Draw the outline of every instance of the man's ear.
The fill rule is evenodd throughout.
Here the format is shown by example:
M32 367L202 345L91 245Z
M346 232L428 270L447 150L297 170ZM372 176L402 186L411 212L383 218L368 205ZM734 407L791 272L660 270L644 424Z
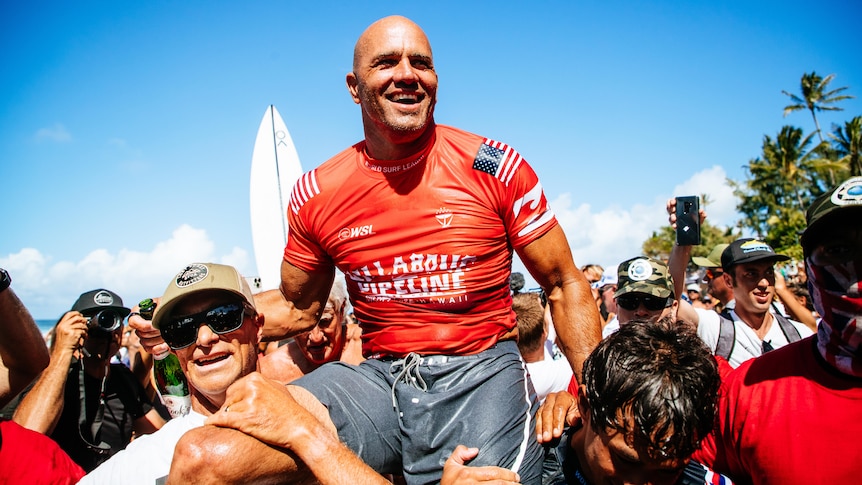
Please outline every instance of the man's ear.
M577 403L580 417L585 426L589 424L590 407L589 406L586 394L586 385L579 385L578 390Z
M356 76L353 72L349 72L346 76L346 81L347 87L355 104L360 104L360 100L358 92L358 80Z
M257 342L260 343L263 337L264 325L265 318L263 314L258 312L253 318L254 323L257 327Z

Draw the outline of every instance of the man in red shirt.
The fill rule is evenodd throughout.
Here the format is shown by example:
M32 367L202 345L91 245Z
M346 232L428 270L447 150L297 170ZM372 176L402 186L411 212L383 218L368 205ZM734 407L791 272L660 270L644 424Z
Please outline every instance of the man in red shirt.
M496 465L516 471L527 484L539 480L542 454L530 424L536 408L514 338L516 325L508 283L515 251L547 295L561 347L577 375L586 357L599 340L599 316L586 279L573 262L567 240L548 205L535 172L514 149L503 143L434 123L437 76L428 39L417 25L404 17L387 17L372 24L357 40L352 71L346 77L349 93L361 108L365 139L302 176L294 188L288 212L290 233L285 250L281 289L256 296L256 304L265 316L266 336L277 339L306 330L316 324L337 268L346 275L348 291L363 332L363 352L368 359L358 366L329 363L288 386L288 390L377 472L404 475L407 484L439 482L446 458L459 442L481 450L470 465ZM176 450L189 458L173 462L185 468L172 471L172 477L201 479L201 473L216 473L215 481L249 481L251 470L263 476L294 477L297 466L290 457L249 436L208 431L182 439ZM272 444L273 426L290 426L290 419L278 413L281 396L258 389L250 379L232 392L224 410L212 420ZM228 459L237 464L235 476L216 465Z
M694 457L731 477L736 482L746 484L858 483L862 449L857 443L862 430L862 298L859 285L862 280L862 177L853 177L817 199L807 211L807 227L800 238L806 262L809 287L815 306L822 317L817 334L745 362L727 377L719 401L717 427Z

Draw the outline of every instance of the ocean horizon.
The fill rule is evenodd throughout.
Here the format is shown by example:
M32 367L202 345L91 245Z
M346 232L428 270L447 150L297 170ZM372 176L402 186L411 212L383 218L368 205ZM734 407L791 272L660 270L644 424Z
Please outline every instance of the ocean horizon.
M43 335L53 328L53 327L57 321L56 319L34 319L37 325Z

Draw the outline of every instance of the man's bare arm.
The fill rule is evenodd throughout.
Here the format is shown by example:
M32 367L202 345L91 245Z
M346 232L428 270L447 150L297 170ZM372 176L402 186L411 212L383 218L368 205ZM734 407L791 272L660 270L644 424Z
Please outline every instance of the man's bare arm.
M683 246L678 245L674 240L668 263L668 270L674 284L674 295L679 303L677 314L677 318L691 324L696 328L699 323L699 317L693 306L681 297L685 288L686 270L694 246L689 245ZM676 231L676 202L675 198L670 198L666 204L666 208L668 215L668 221L672 228ZM702 226L706 218L706 213L704 209L699 209L699 219Z
M41 371L46 368L49 362L49 354L43 338L31 315L10 286L0 293L0 407L4 406L16 395L38 376Z
M279 289L255 294L255 305L264 318L264 329L263 340L280 340L308 330L316 325L325 306L334 278L334 268L316 273L309 273L283 260L281 270L282 283Z
M816 333L817 331L817 323L816 319L813 315L796 297L792 290L787 287L786 280L780 272L776 270L775 275L775 287L777 296L781 301L790 317L805 325Z
M54 429L64 408L64 391L70 365L75 351L82 345L87 333L87 324L85 318L79 312L67 312L56 326L54 337L55 341L48 368L44 371L28 394L21 401L13 417L14 421L24 427L42 434L50 434Z
M561 226L557 226L546 234L519 250L518 254L529 272L544 290L550 304L552 318L560 345L578 379L580 378L584 361L601 339L601 329L600 316L591 292L589 284L581 271L575 266L567 240Z

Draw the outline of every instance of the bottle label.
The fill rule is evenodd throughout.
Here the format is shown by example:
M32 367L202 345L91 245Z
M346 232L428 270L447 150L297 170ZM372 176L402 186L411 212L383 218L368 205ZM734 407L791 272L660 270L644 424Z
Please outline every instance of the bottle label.
M191 402L191 397L189 396L162 395L162 400L172 418L184 416L189 413Z

